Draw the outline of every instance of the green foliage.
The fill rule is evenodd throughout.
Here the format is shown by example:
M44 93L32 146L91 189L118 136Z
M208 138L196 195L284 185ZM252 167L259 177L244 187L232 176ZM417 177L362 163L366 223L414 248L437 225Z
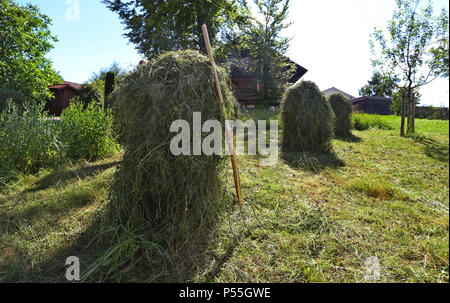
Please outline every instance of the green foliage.
M447 11L443 9L439 17L436 18L436 21L439 26L437 26L438 43L431 48L430 52L433 59L436 64L436 74L440 74L442 77L447 78L449 77L449 23L449 15Z
M396 9L393 14L392 20L388 24L386 37L382 30L375 29L370 41L373 54L372 65L390 79L398 78L400 83L395 86L407 92L408 99L407 108L412 108L412 95L420 87L429 83L438 77L448 77L448 12L444 9L439 17L433 16L433 8L430 0L426 5L422 5L421 0L396 0ZM412 112L408 110L408 133L414 132L414 119ZM404 122L401 126L401 135L404 136Z
M372 76L368 83L359 90L360 96L372 96L387 97L391 97L395 94L399 80L395 75L393 80L388 77L383 75L379 71L375 71Z
M397 89L393 95L392 96L393 98L392 103L390 108L392 113L396 114L397 115L401 115L402 100L403 96L402 95L402 91L404 91L404 89ZM415 104L418 105L420 104L421 100L421 95L420 93L416 91L415 94Z
M33 173L38 171L41 167L48 166L58 163L61 158L62 149L59 138L60 132L55 121L42 111L42 106L34 103L25 103L23 111L13 103L9 103L7 109L0 114L0 167L7 170L22 173Z
M287 150L321 152L332 152L332 139L334 135L334 121L335 117L331 105L315 83L308 81L303 81L288 89L285 94L282 105L283 133L283 145Z
M372 60L374 66L378 67L383 74L390 76L393 80L396 76L402 82L399 86L414 89L430 82L434 77L444 75L443 66L446 59L448 63L448 52L443 56L434 56L433 50L441 48L448 48L446 40L448 37L448 26L445 21L446 17L448 21L448 13L444 10L440 17L434 17L431 2L424 6L421 5L421 0L396 0L397 7L387 28L388 38L385 37L382 30L375 30L372 36L371 45L375 54L376 50L374 41L378 42L379 48L379 56Z
M76 102L71 102L70 106L62 112L60 125L62 132L62 142L64 142L65 151L68 158L73 160L82 159L90 160L104 158L113 154L118 151L118 146L112 134L112 118L110 110L105 112L102 108L98 106L93 102L89 103L86 107L84 103Z
M10 100L17 105L21 106L21 105L25 103L25 96L22 94L16 91L6 88L1 88L0 86L0 112L1 112L6 109L8 101Z
M328 99L331 106L335 115L334 131L336 136L343 137L348 137L352 135L351 131L352 127L352 118L353 110L351 102L347 99L340 93L336 93L329 96L328 95Z
M108 99L111 93L115 90L116 86L116 84L115 73L111 71L106 74L104 92L104 104L105 108L110 107L109 100L110 99Z
M7 87L22 93L28 100L40 100L51 96L47 86L62 82L62 78L53 70L50 59L45 58L49 51L53 48L52 44L58 40L50 33L51 20L45 15L40 13L38 8L30 4L22 6L11 0L0 0L0 87Z
M76 99L81 102L84 106L85 108L92 102L93 102L98 106L102 107L101 100L101 95L98 90L97 90L90 84L82 84L80 89L79 89L77 98Z
M381 129L390 130L394 128L394 125L384 118L380 116L376 115L364 114L353 114L352 119L352 121L354 129L362 131L362 130L375 129Z
M219 36L224 37L235 30L237 25L245 23L248 18L248 10L246 6L246 0L203 0L191 1L177 0L165 1L161 0L153 1L127 1L103 0L109 9L118 13L126 27L127 31L126 35L132 43L136 45L139 52L150 58L156 54L160 54L165 51L187 49L206 50L202 34L201 25L207 24L212 45L216 45Z
M248 39L248 49L254 65L253 67L262 79L264 85L263 96L265 100L274 100L278 103L286 87L284 85L292 76L295 71L295 67L285 56L289 46L290 39L281 36L281 32L292 24L287 22L290 0L268 0L264 1L258 0L254 0L257 6L260 14L264 17L262 22L256 19L247 31Z

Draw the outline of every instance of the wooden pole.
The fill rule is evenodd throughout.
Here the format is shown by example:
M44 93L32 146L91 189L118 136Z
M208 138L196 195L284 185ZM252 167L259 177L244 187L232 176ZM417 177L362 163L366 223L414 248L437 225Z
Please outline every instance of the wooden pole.
M415 119L416 103L416 95L414 92L411 97L412 97L412 118L411 129L412 133L415 133Z
M230 154L233 169L233 173L236 191L239 203L242 208L243 203L242 198L240 185L239 172L236 159L234 146L233 142L233 138L227 123L225 123L225 131L228 144L231 155ZM222 104L224 103L216 68L215 62L213 56L211 48L207 26L203 24L202 29L203 35L208 55L213 68L214 79L215 83L216 91L220 101Z

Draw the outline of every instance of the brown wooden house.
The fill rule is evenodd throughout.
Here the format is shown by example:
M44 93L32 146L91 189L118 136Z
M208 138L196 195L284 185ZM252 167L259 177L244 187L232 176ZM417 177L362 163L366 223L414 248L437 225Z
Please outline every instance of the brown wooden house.
M81 85L79 84L65 81L61 84L49 86L49 89L54 95L53 99L47 101L43 111L48 111L50 115L60 116L63 110L68 107L71 99L77 95Z
M391 108L393 98L379 97L364 96L351 100L355 112L371 114L386 115L391 115L392 113Z
M263 88L263 82L256 72L251 72L252 60L249 56L244 56L239 59L232 62L231 76L232 84L233 82L234 93L240 104L245 106L248 108L252 108L262 101L261 95ZM308 70L287 58L286 61L294 64L296 68L295 72L289 81L292 84L296 83ZM272 105L278 105L277 103Z

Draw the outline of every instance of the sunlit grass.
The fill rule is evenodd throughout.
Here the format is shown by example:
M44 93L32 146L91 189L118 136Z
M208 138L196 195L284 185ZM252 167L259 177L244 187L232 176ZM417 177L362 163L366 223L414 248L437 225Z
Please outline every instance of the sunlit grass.
M171 281L218 282L364 282L365 260L373 255L379 259L381 267L381 282L449 282L449 202L448 121L416 120L419 135L409 138L400 138L398 126L399 118L394 116L378 117L393 125L392 130L370 128L365 131L354 131L354 140L333 140L335 156L307 154L305 159L303 154L282 156L275 167L260 167L258 157L238 156L244 202L242 214L235 200L231 167L227 179L226 197L217 197L234 201L222 215L206 246L198 249L202 252L186 256L186 261L193 263L188 272L173 274L165 271L164 263L158 264L159 271L128 272L123 276L125 281L153 282ZM41 171L39 175L22 177L16 182L0 188L0 281L43 281L64 282L64 259L72 255L80 256L83 270L102 252L89 245L101 232L98 222L108 201L108 188L120 155L108 160L92 163L88 168L84 163L63 169ZM103 265L106 271L113 266L106 261ZM303 163L318 163L313 169Z

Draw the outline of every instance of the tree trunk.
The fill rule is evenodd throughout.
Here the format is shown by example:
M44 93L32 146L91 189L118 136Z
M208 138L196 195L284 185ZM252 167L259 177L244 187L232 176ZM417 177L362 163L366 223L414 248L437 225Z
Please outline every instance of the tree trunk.
M401 114L401 129L400 134L403 138L405 135L405 118L406 104L407 94L405 91L402 93L402 97Z
M412 95L412 102L411 100L412 106L412 116L411 129L412 133L415 133L415 118L416 102L416 95L414 92Z
M409 88L408 86L407 101L407 134L410 134L412 130L412 123L413 119L412 115L413 109L411 101L412 101L413 91L410 84Z

